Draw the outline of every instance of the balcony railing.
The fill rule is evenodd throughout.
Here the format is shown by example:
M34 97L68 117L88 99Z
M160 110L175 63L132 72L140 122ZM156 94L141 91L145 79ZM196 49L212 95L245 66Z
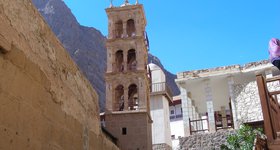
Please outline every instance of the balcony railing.
M209 122L208 117L204 119L200 119L192 120L189 118L190 136L191 135L195 133L202 133L209 132ZM207 122L207 127L204 126L204 122Z
M182 118L184 116L181 114L177 114L179 115L172 115L170 116L170 120Z
M167 97L170 98L170 101L172 97L172 93L169 87L168 87L166 82L161 82L159 83L153 83L151 87L151 93L154 94L166 94Z

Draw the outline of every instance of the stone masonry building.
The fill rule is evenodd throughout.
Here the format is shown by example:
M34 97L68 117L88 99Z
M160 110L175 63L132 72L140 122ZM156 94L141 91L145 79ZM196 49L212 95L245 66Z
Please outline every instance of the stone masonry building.
M118 150L119 148L108 139L103 133L100 127L98 101L98 97L95 91L87 80L82 74L77 66L72 60L67 52L40 15L36 8L32 4L31 0L1 0L0 3L0 99L0 150Z
M105 77L106 83L106 101L105 124L106 129L114 136L118 139L116 144L123 150L152 150L151 126L152 120L151 121L149 100L150 88L150 79L148 76L147 62L148 52L145 29L146 25L146 20L143 5L137 3L133 6L126 1L121 7L112 7L105 9L108 16L108 39L106 44L107 48L107 69Z

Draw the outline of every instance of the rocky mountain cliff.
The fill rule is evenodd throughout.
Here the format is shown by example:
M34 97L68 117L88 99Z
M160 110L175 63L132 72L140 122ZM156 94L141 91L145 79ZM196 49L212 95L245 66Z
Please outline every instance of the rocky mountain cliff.
M39 11L63 45L80 68L80 69L88 79L92 85L96 90L99 96L100 111L104 111L105 103L105 86L104 75L106 68L106 50L105 43L106 37L99 31L91 27L87 27L80 25L71 11L65 4L62 0L32 0L34 5L38 8ZM167 81L174 95L178 95L179 91L174 81L176 76L165 70L167 78ZM149 57L149 62L153 62L162 68L164 68L160 62L158 58L150 54Z

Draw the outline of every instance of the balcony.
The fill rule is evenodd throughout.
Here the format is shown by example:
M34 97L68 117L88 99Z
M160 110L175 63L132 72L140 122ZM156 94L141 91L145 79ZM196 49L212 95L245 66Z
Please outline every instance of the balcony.
M152 83L151 90L151 95L157 95L161 94L165 96L166 96L166 98L170 101L172 101L172 93L166 82L161 82L159 83Z

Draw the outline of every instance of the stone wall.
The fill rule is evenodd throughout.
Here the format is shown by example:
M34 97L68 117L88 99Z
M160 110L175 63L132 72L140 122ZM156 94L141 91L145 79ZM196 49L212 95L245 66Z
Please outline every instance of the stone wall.
M238 84L234 85L234 94L236 102L237 116L238 125L242 124L241 123L258 121L263 120L263 118L258 89L256 81L251 82L242 84ZM279 82L271 82L273 83L269 83L268 86L269 91L280 90Z
M239 125L242 123L247 122L251 122L256 121L263 120L262 112L260 102L257 85L255 81L253 82L247 83L234 85L234 94L236 102L237 116L237 120Z
M114 150L118 149L112 142L105 137L101 131L99 117L98 98L96 93L85 78L80 72L76 64L72 61L70 57L29 0L0 0L0 18L1 22L0 29L0 127L0 149L11 150L9 149L33 150L47 149L52 150L103 150L107 149Z
M161 144L154 144L153 146L153 150L172 150L172 147L165 143Z
M187 149L196 150L210 150L212 149L219 150L221 145L226 143L226 138L230 135L234 134L235 132L235 130L220 130L214 133L198 134L186 137L180 138L179 139L180 150L189 150Z

